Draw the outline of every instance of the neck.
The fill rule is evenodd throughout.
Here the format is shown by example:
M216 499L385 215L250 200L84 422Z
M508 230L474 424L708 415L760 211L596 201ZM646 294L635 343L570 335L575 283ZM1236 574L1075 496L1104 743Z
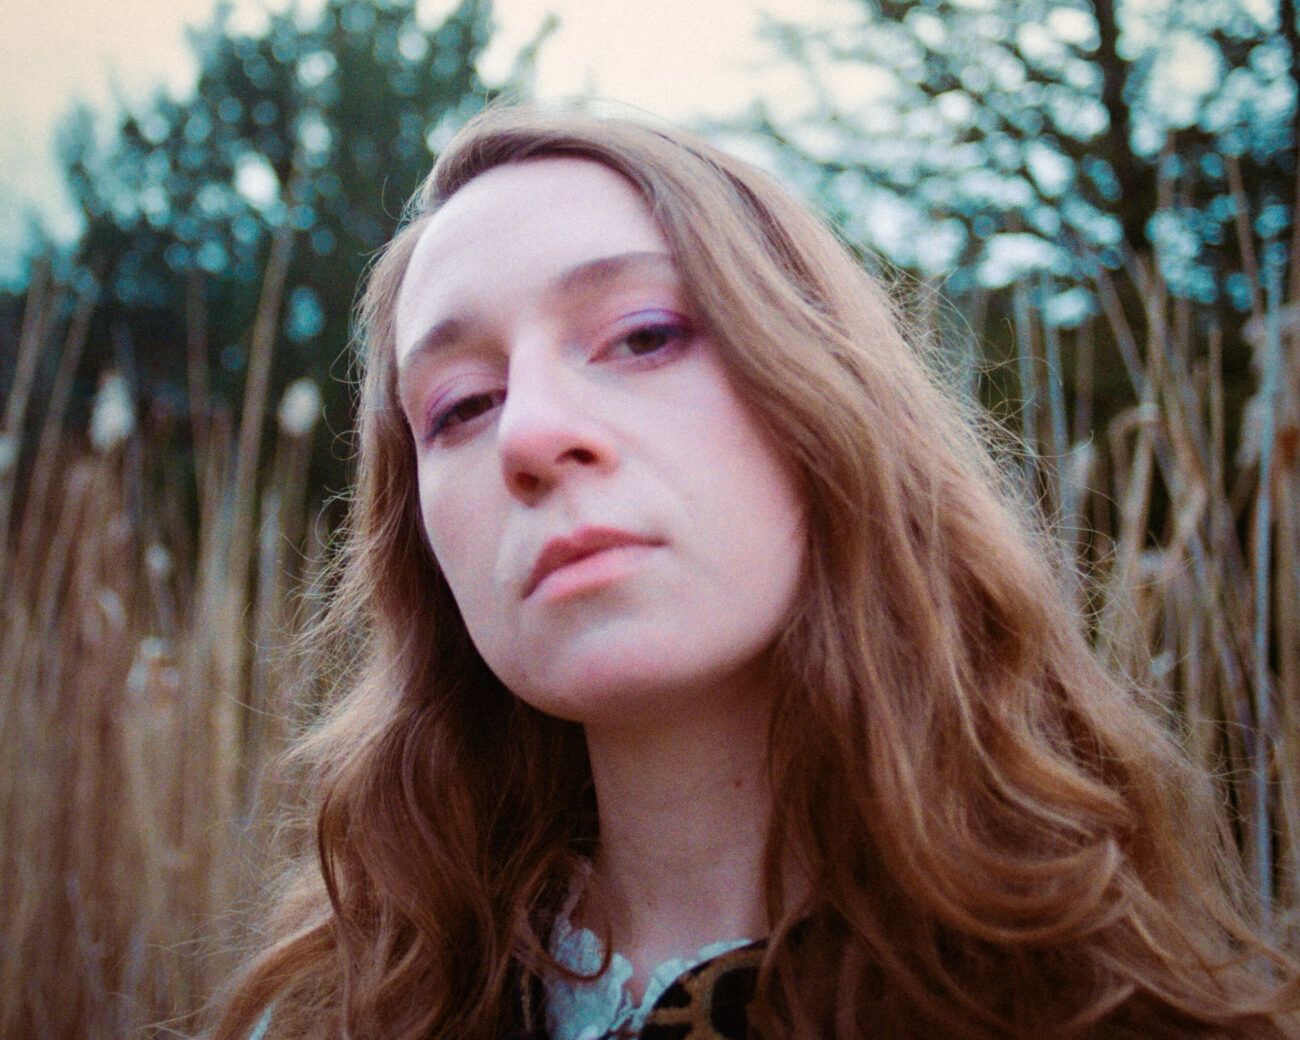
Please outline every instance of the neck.
M584 924L610 931L615 949L630 959L634 967L633 988L639 990L650 970L667 957L689 955L710 942L764 936L769 928L763 900L763 856L771 808L767 769L768 697L754 693L696 699L697 710L672 712L650 724L628 727L587 725L587 739L599 811L600 843L590 895L578 908Z

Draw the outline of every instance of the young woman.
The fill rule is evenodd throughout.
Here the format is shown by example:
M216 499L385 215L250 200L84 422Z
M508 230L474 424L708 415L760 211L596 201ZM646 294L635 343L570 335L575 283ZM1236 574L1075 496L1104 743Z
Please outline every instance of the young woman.
M216 1035L337 1038L666 1037L1299 1037L1292 962L1257 938L1207 779L1189 767L1131 689L1097 664L1042 538L1005 488L960 400L941 387L904 336L886 298L822 226L761 173L684 134L612 120L501 108L477 119L449 146L372 275L364 303L359 479L333 628L358 657L342 698L305 746L319 791L318 852L283 905L280 938L240 980Z

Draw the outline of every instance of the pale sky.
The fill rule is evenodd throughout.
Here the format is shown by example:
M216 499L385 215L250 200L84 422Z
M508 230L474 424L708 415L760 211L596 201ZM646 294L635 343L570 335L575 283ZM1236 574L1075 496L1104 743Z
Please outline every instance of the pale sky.
M792 74L763 61L767 51L754 40L761 12L807 22L819 20L845 0L497 0L494 13L499 27L482 69L490 81L500 77L519 48L536 33L549 10L560 14L561 26L542 48L538 71L538 93L547 98L592 93L675 120L731 114L758 93L777 98L799 88ZM184 91L194 74L184 28L209 23L213 0L7 0L0 40L0 278L8 276L17 260L18 237L28 212L37 212L67 235L73 228L61 207L62 189L53 154L53 128L73 103L82 98L100 113L115 113L119 100L139 102L160 84ZM235 0L235 26L250 30L264 20L266 10L284 10L287 0ZM431 23L452 6L449 0L421 0L421 11ZM322 0L299 0L299 7L310 10Z

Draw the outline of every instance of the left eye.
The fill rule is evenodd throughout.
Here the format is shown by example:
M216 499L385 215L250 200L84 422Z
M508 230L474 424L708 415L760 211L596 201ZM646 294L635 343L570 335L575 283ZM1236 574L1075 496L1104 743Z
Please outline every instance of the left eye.
M683 342L688 336L687 330L681 326L670 324L654 324L637 328L619 338L613 345L612 351L635 357L650 355L666 348Z

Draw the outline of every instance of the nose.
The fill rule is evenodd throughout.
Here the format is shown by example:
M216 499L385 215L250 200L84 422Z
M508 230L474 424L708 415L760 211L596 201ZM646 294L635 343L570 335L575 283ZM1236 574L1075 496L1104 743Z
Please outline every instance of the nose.
M612 470L617 464L617 449L605 424L598 419L591 394L599 392L552 358L525 358L518 352L512 358L506 392L497 428L498 446L504 481L509 492L523 504L535 504L565 481L586 474L600 474Z

